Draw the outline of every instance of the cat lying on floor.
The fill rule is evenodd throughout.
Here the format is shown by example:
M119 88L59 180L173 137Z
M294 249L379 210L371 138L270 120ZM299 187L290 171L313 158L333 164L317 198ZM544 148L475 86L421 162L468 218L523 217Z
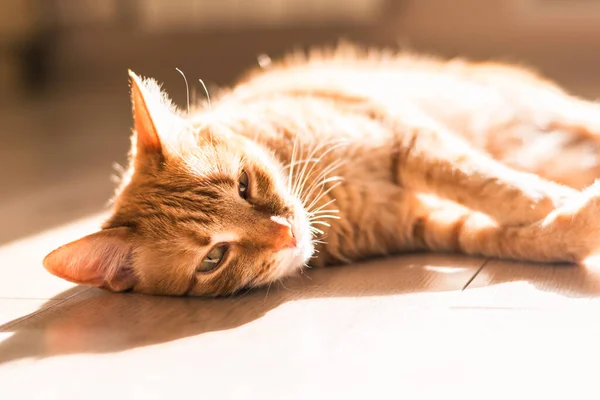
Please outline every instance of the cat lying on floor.
M382 51L364 51L352 46L341 46L332 51L318 50L305 57L295 54L246 76L240 83L187 114L177 110L153 80L145 80L130 72L134 125L129 167L113 201L112 213L100 231L56 249L45 258L44 266L53 274L76 283L99 286L114 291L132 291L153 294L202 296L229 295L242 289L264 285L299 271L304 265L321 266L350 262L376 256L421 250L450 252L536 261L588 263L600 250L600 187L592 185L600 173L600 105L571 96L557 86L524 69L506 65L428 58Z

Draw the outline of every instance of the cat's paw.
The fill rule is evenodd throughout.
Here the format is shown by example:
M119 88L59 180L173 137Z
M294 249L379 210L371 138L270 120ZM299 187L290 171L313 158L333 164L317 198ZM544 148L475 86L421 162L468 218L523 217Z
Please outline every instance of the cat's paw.
M582 262L592 256L600 256L600 180L596 182L576 195L571 198L565 204L549 214L547 218L542 222L542 226L549 229L551 234L560 239L560 241L566 248L567 253L571 255L578 262Z
M499 193L498 198L514 199L501 204L492 203L494 208L501 207L501 212L494 213L494 218L496 221L506 225L524 226L544 219L551 213L561 207L570 202L571 198L576 197L581 193L574 189L542 180L536 176L532 176L522 184L509 185L506 187L495 189Z

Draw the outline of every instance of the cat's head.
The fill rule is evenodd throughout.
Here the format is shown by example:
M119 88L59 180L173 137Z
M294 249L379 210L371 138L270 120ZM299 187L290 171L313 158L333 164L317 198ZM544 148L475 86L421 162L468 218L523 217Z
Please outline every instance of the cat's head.
M113 291L131 290L142 293L172 295L228 295L243 288L259 286L276 280L298 270L313 254L309 221L300 201L292 192L280 165L272 155L246 137L215 121L195 127L178 113L154 81L141 79L130 72L135 127L132 139L130 174L125 178L114 202L112 214L100 231L60 247L45 257L44 266L51 273L72 282L103 287Z

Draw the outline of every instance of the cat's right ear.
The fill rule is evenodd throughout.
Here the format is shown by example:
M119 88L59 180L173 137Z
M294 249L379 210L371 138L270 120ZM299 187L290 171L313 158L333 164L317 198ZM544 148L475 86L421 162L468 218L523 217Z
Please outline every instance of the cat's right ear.
M46 269L54 275L74 283L102 287L118 292L130 289L138 282L132 266L132 247L129 238L129 228L123 227L107 229L94 233L55 249L44 258L43 264Z
M129 74L131 87L131 98L133 110L134 125L136 133L136 146L137 154L154 155L162 157L162 147L160 137L156 127L157 125L153 119L151 111L149 107L151 100L151 94L147 91L144 83L140 77L136 75L133 71L129 70Z

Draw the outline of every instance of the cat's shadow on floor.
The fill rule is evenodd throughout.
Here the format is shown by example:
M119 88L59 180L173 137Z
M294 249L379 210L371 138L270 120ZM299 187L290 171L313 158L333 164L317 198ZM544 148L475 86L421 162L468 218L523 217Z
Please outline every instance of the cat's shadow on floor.
M0 363L26 358L43 358L66 354L115 352L143 346L158 344L210 332L235 328L260 318L283 303L316 298L382 296L390 295L439 297L434 299L435 305L451 308L450 297L444 297L443 293L459 293L480 269L486 260L453 256L432 255L413 255L339 267L308 271L298 277L285 281L285 285L275 285L270 290L260 289L230 298L209 299L195 298L158 297L134 294L114 294L95 288L75 288L60 294L61 302L54 302L41 312L34 313L0 327L0 334L9 332L12 336L0 343ZM486 274L485 268L471 285L477 287L513 282L527 282L542 290L572 297L600 297L600 274L591 276L585 269L574 266L532 265L526 268L507 265L508 273L494 274L481 278L481 274Z

